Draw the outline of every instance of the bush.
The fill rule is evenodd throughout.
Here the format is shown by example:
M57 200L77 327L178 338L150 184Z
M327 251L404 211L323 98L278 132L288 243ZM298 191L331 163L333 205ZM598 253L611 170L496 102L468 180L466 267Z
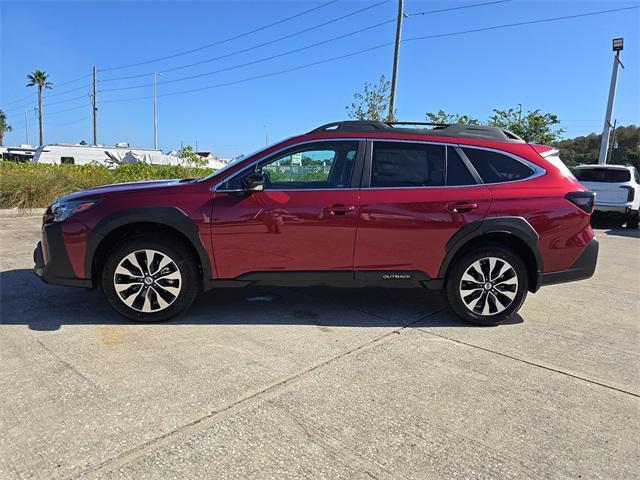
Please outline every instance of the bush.
M58 197L76 191L107 184L147 180L181 178L196 178L210 174L213 170L206 168L186 168L178 166L153 166L145 164L129 164L110 169L103 165L59 165L24 163L16 163L4 161L0 163L0 208L38 208L45 207Z

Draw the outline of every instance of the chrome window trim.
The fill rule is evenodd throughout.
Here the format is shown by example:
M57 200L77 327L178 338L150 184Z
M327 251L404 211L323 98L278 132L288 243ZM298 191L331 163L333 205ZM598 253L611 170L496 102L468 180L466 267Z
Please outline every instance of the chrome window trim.
M481 183L466 185L461 185L423 186L387 187L362 187L362 189L373 190L395 190L418 189L464 188L484 186L512 184L530 180L546 175L547 171L543 168L534 163L520 157L512 153L502 150L489 147L485 147L455 143L398 139L388 139L368 138L371 143L370 168L369 176L372 176L373 150L375 141L389 142L430 144L450 146L458 152L474 177L477 175ZM485 183L475 169L463 150L464 148L484 150L493 152L507 156L525 165L533 171L532 175L522 179L502 182ZM372 183L369 178L369 185Z
M326 138L309 140L288 145L275 151L270 153L267 157L263 156L253 161L249 164L218 182L211 187L211 191L221 192L243 192L243 189L223 190L217 190L218 187L236 175L239 175L245 172L258 163L277 154L289 149L308 144L341 141L353 141L360 142L367 139L354 137L352 138L339 137L337 138ZM355 188L334 188L312 189L286 189L278 190L270 189L265 191L275 192L300 191L311 191L360 190Z

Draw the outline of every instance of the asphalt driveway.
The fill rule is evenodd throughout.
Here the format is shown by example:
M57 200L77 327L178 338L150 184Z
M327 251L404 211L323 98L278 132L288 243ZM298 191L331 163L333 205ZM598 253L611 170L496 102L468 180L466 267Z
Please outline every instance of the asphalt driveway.
M640 245L639 233L610 227L597 230L602 249L596 276L586 281L546 288L529 297L519 316L511 324L490 328L468 326L452 315L437 293L420 290L252 288L215 290L202 296L184 316L166 324L136 325L117 317L98 292L44 285L31 273L33 249L39 235L40 218L2 218L0 224L0 478L218 479L231 478L429 479L454 478L484 479L573 478L632 479L640 472Z

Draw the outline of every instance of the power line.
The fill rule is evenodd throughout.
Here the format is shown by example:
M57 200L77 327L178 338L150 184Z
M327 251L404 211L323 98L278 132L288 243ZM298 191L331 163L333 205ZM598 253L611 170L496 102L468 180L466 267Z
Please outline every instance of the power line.
M158 85L174 83L198 78L236 69L270 60L313 48L322 45L367 31L396 21L392 19L338 36L302 47L252 61L212 71L166 81L158 82ZM152 86L154 84L149 83L145 84L99 90L102 92L108 92L134 89Z
M403 16L408 17L417 16L430 14L458 10L476 7L510 2L514 0L494 0L496 1L485 2L485 3L469 5L465 5L454 7L450 7L442 9L431 10L427 11L412 13L407 13Z
M282 41L317 29L334 23L369 10L389 2L389 0L384 0L377 3L344 15L335 18L290 34L265 42L222 55L192 63L156 71L159 73L166 73L207 63L233 56ZM139 78L152 75L155 72L149 72L145 73L120 77L103 79L99 81L102 83L127 79Z
M63 86L69 84L74 83L85 78L87 78L91 76L91 74L87 75L84 75L68 81L61 83L54 85L58 87ZM8 102L4 102L2 105L4 106L11 105L15 103L18 103L26 99L31 98L31 95L30 95ZM60 95L63 93L57 93L48 96Z
M48 126L65 126L79 123L83 121L87 120L92 117L92 115L88 115L79 119L77 119L73 121L61 123L44 123Z
M394 42L386 42L371 47L346 54L274 72L254 76L239 80L216 84L198 88L167 93L157 96L160 97L179 95L239 84L254 80L280 75L322 64L331 62L359 55L386 47L394 44ZM463 35L485 31L509 28L517 26L558 21L610 13L640 8L640 6L632 6L585 13L527 21L459 31L420 37L414 37L402 40L408 42ZM153 98L150 96L141 96L129 98L104 100L100 103L110 103L134 101Z
M264 30L291 20L336 3L339 0L330 0L330 1L315 7L308 9L296 14L258 28L221 40L205 45L173 54L144 61L135 63L99 69L102 71L107 71L123 69L152 63L177 57L199 51L229 42Z
M62 83L57 83L57 87L63 86L69 84L74 83L78 81L86 78L90 78L92 74L88 74L81 76L72 80L67 81Z
M157 96L162 97L178 95L206 90L239 84L258 79L270 77L292 72L313 66L338 60L358 55L384 47L393 44L393 42L388 42L347 54L334 57L287 69L251 77L239 80L222 83L193 89L167 93ZM123 99L113 99L100 101L102 103L109 103L140 100L153 98L151 96L142 96Z
M72 89L61 92L58 92L43 96L43 101L49 98L57 96L64 95L84 89L89 89L91 88L91 84L87 84L73 89Z
M81 105L79 106L62 110L50 112L47 111L46 114L47 116L60 114L63 113L67 113L67 112L79 110L79 109L90 108L90 106L85 105Z
M519 26L550 22L597 15L622 11L640 8L640 6L631 6L629 7L625 7L578 14L527 21L499 25L466 30L456 32L409 38L402 41L414 41L447 37L487 31L514 27Z
M43 102L49 98L57 96L64 95L71 93L91 87L91 85L84 85L84 86L65 91L43 96ZM21 106L16 106L4 111L7 112L14 112L23 110L30 107L37 108L37 103L33 100ZM68 101L72 101L79 98L81 98L85 95L78 97L79 96L59 102L49 103L45 105L54 105L60 103L65 103ZM31 94L28 98L32 98Z
M158 85L167 84L190 80L223 72L229 71L263 62L306 50L354 35L395 22L395 17L388 20L366 27L324 40L291 50L252 61L212 71L165 81L158 82ZM214 58L188 65L160 71L165 72L200 64L227 57L281 40L311 30L307 29L266 43ZM493 2L469 5L462 7L458 7L436 10L429 12L421 12L424 14L445 12L462 8L470 8L484 6L496 3L505 3L513 0L501 0L497 2ZM100 92L107 92L127 90L150 87L153 83L146 83L132 86L119 87L108 89L101 89ZM387 2L388 0L384 1L354 12L310 28L312 29L359 13ZM135 78L142 75L137 75L133 76L119 78Z

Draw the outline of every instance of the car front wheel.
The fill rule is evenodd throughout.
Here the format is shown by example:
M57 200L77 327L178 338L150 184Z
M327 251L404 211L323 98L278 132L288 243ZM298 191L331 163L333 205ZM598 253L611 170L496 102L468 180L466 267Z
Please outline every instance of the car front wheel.
M450 306L457 315L468 322L481 325L496 325L505 322L517 312L525 300L528 288L528 278L526 268L519 256L509 249L497 246L482 246L466 253L455 262L447 278L446 289Z
M156 322L166 320L182 312L193 302L198 290L197 265L191 254L180 244L142 238L134 238L119 244L111 252L106 260L102 273L101 283L103 292L107 300L118 313L131 320L145 322Z

